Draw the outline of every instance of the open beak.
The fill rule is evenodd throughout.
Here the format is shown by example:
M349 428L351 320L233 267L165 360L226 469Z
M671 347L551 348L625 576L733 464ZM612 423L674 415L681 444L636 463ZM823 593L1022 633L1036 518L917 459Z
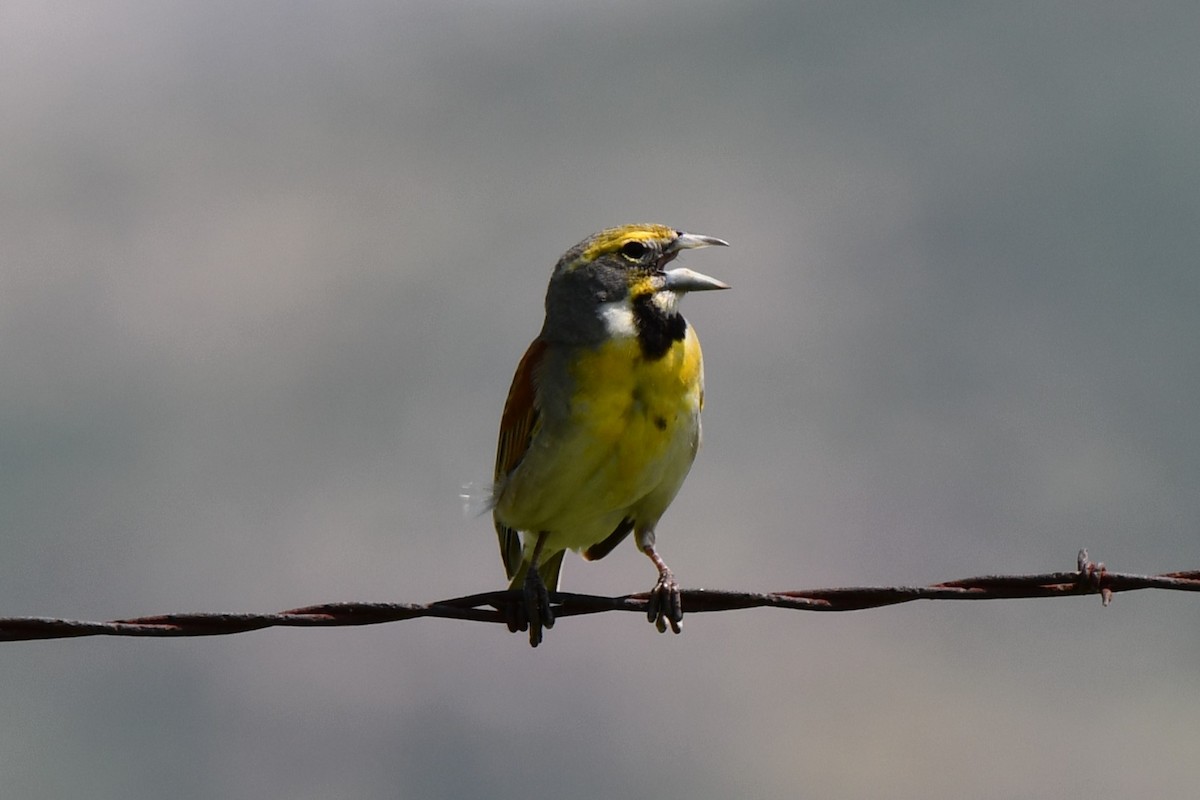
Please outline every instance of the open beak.
M693 291L728 289L729 285L719 280L686 268L681 267L665 271L665 289L681 294ZM682 232L678 232L677 238L669 244L664 253L665 257L663 264L672 259L682 250L714 246L728 246L727 242L718 238Z
M668 246L668 251L675 251L679 250L701 248L709 246L729 246L727 242L718 238L695 234L692 234L680 231L675 231L678 235L676 239Z

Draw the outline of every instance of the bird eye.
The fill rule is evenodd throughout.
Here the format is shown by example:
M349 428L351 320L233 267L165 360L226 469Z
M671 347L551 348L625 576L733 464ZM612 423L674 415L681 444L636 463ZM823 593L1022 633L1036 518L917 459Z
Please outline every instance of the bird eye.
M631 260L637 261L644 257L648 251L647 247L644 243L634 240L625 243L620 249L620 253L625 257Z

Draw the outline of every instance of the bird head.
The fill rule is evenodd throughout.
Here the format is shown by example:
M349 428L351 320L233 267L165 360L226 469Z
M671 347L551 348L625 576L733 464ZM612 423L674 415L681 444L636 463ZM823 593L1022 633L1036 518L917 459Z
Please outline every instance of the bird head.
M679 298L687 292L730 288L724 282L683 267L666 268L683 250L714 246L728 246L726 241L712 237L688 233L657 224L632 224L601 230L569 249L560 259L551 278L546 298L546 320L542 336L550 340L585 342L601 340L607 336L634 334L633 308L635 304L649 302L662 314L675 314Z

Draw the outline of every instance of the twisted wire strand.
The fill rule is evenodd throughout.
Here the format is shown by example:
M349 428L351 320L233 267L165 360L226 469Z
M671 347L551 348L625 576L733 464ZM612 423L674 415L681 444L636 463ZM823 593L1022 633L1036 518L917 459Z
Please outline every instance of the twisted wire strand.
M1079 553L1076 571L1023 575L991 575L960 579L919 587L853 587L771 592L767 593L696 589L682 590L683 608L690 614L764 607L814 611L855 611L923 600L984 600L1089 595L1100 595L1106 607L1115 593L1149 589L1200 592L1200 569L1146 576L1108 571L1104 565L1090 560L1085 549ZM186 613L157 615L97 622L41 617L0 618L0 642L72 638L92 636L165 637L230 635L273 627L332 627L374 625L424 617L432 617L506 624L505 606L522 602L522 592L500 590L422 604L347 602L318 604L275 613ZM647 612L648 595L643 593L614 597L558 592L550 593L556 618L617 611Z

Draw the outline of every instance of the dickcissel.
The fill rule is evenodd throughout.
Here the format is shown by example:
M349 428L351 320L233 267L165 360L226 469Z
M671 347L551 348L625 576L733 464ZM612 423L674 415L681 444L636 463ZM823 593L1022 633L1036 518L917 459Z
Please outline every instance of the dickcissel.
M557 261L547 289L544 326L519 363L503 411L495 469L493 516L510 588L523 590L523 602L508 609L510 630L527 630L535 648L554 620L548 591L557 590L564 551L579 550L588 561L602 558L632 532L637 545L654 563L660 576L650 595L647 614L660 630L680 631L682 612L679 585L655 548L655 527L683 483L699 447L704 396L702 354L695 332L679 312L679 300L688 292L730 288L721 281L682 267L666 268L683 250L728 243L654 224L634 224L602 230L574 246Z

